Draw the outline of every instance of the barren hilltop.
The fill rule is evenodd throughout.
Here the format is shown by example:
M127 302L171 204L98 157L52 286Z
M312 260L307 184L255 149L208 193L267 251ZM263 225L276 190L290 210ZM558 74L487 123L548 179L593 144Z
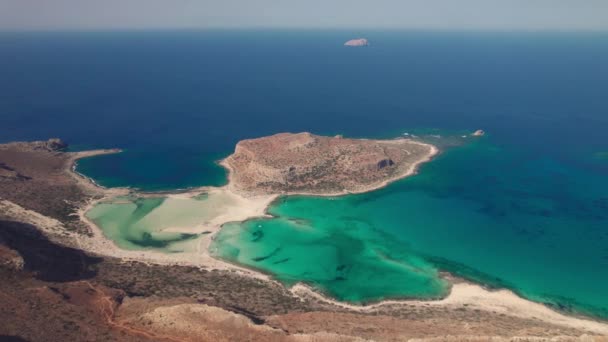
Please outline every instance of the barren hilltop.
M353 139L320 136L306 132L297 134L283 133L265 137L240 141L237 145L234 153L221 163L230 170L230 183L234 190L255 194L299 193L321 195L327 195L365 192L384 186L389 182L412 174L420 163L427 161L437 153L437 149L431 145L407 139L383 140Z

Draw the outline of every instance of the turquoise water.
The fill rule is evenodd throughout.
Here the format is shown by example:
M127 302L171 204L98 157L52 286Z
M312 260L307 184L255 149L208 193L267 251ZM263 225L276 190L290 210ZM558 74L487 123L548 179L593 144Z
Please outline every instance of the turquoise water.
M163 197L141 198L119 197L112 201L100 203L86 213L87 217L101 227L106 237L112 240L122 249L135 250L152 248L169 252L181 252L186 251L178 245L182 242L197 238L198 234L174 232L162 232L164 228L179 226L186 227L193 227L200 221L201 211L197 212L188 207L188 203L178 203L182 206L179 210L163 209L168 206L176 207L167 203L167 199Z
M220 233L214 246L218 256L272 273L287 284L301 279L340 299L358 302L392 297L433 296L441 294L444 289L436 270L443 270L496 287L508 287L529 298L569 310L608 317L608 206L608 182L599 175L585 173L546 157L508 150L492 145L490 138L450 150L422 168L420 174L371 193L336 198L288 197L273 205L270 212L278 218L270 220L254 220L239 224L229 224Z
M437 276L438 271L447 270L484 283L508 287L529 298L606 317L608 308L608 156L608 33L522 33L294 31L259 31L44 33L0 33L0 141L43 139L58 136L80 149L120 147L125 153L81 160L78 170L107 186L133 186L147 191L225 184L225 171L214 162L231 153L238 140L288 131L354 137L391 138L416 129L444 136L482 128L490 134L477 142L452 148L424 167L418 175L369 194L330 199L291 197L270 208L277 220L227 225L215 249L221 256L274 274L288 285L302 279L335 296L360 303L386 297L433 297L445 292L445 284ZM161 211L165 201L146 214L147 201L102 209L98 218L114 228L126 249L185 250L196 238L163 234L175 210ZM373 44L367 49L343 49L343 41L364 34ZM140 225L133 219L163 214L157 226L151 219ZM199 217L198 209L179 216Z
M347 202L337 201L328 207L329 211L320 211L304 219L298 208L298 199L291 199L271 211L278 216L278 211L289 210L292 214L283 214L279 218L267 220L252 220L241 224L235 223L226 224L214 241L210 251L215 256L273 274L278 279L288 286L304 281L338 300L361 303L391 298L438 298L448 293L449 284L438 277L438 271L434 266L413 252L405 245L393 239L377 229L363 217L335 215L339 211L351 209ZM317 205L326 207L327 203L317 203L301 210L317 210Z
M240 203L231 195L221 191L210 193L205 192L191 196L181 195L177 196L157 195L144 197L132 196L120 196L99 203L86 213L86 216L102 229L104 234L122 248L131 250L154 249L165 252L192 252L196 250L199 236L211 233L208 229L214 226L213 221L233 210L238 210Z

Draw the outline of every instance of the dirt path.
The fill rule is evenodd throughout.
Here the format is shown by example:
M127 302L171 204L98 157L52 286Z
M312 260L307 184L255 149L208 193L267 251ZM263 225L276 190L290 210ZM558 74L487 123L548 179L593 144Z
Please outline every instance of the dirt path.
M119 306L113 301L111 296L107 295L103 290L97 288L87 280L83 282L93 291L99 295L97 300L99 309L107 323L110 326L117 329L122 330L130 334L141 336L145 338L162 341L183 342L187 342L187 341L170 336L155 334L151 332L131 327L119 321L115 320L116 308Z

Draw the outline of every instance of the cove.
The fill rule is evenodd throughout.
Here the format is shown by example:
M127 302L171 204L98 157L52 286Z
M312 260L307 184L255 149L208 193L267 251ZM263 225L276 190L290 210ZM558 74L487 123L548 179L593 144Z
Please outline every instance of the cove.
M608 209L608 183L606 179L550 158L542 158L514 149L505 149L484 140L447 151L435 161L423 166L419 174L370 193L332 198L295 196L281 198L268 210L275 218L233 223L224 226L211 248L217 257L271 273L287 285L303 281L338 299L359 303L390 298L431 298L444 294L447 287L438 275L439 269L494 287L506 287L526 297L563 310L608 317L608 271Z

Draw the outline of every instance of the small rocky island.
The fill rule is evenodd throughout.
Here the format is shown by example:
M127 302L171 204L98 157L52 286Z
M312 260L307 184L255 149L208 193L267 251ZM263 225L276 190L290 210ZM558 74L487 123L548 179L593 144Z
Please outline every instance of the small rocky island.
M354 47L363 46L368 46L369 44L368 40L364 38L361 38L357 39L353 39L348 41L344 43L344 46L350 46Z
M412 174L418 164L429 160L438 150L432 145L408 139L383 140L353 139L320 136L305 132L296 134L290 133L282 133L271 136L240 141L237 145L234 153L221 163L230 170L230 183L234 190L247 193L261 194L301 193L305 194L328 195L364 192L384 186L389 182Z

